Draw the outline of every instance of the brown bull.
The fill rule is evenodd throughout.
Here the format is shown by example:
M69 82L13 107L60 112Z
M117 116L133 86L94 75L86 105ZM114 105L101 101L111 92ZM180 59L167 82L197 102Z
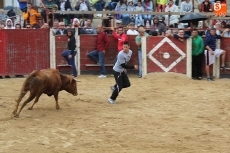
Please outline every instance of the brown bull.
M55 69L44 69L42 70L38 70L31 73L26 79L21 89L21 93L16 101L16 105L13 114L15 117L19 117L19 115L24 106L35 98L34 102L30 108L29 106L29 110L33 109L34 104L38 102L39 98L43 93L48 95L49 96L55 95L54 96L56 103L56 109L60 109L58 102L58 97L59 91L64 90L70 93L75 96L77 96L77 85L76 81L73 76L64 75L60 73ZM18 108L19 104L28 91L30 91L30 95L29 96L24 102L21 107L19 111L18 112Z

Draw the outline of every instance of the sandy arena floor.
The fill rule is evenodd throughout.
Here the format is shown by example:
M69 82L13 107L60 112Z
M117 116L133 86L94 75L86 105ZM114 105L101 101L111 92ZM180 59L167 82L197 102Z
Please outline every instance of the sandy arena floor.
M0 153L230 153L230 79L220 79L213 82L201 81L194 81L181 74L167 73L154 73L140 79L135 76L130 76L131 87L122 91L117 100L118 104L112 105L106 102L111 93L109 86L114 84L113 76L105 79L98 79L97 76L83 75L79 77L81 81L78 85L78 91L79 95L75 97L63 91L59 94L59 104L62 110L56 110L54 98L42 95L38 103L35 105L33 110L26 110L33 103L29 103L22 111L19 118L10 118L15 104L14 100L18 95L21 87L25 79L4 79L0 80Z

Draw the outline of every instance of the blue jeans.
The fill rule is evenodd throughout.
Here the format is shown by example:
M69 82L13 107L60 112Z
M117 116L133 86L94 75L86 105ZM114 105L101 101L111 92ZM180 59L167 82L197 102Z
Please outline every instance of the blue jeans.
M135 25L138 26L138 19L140 24L140 25L144 25L144 24L143 20L142 15L139 15L135 17Z
M111 11L115 9L117 4L117 2L109 2L108 5L108 9Z
M104 53L102 52L96 51L98 50L94 50L88 53L88 57L90 58L95 62L100 64L100 70L102 75L106 75L106 71L104 61Z
M71 65L74 78L75 77L77 77L77 71L75 63L75 57L77 53L75 50L72 56L72 58L67 57L69 56L71 51L69 50L65 50L67 51L62 52L62 55L65 59L69 65Z
M144 21L145 26L146 24L147 19L149 21L149 25L151 25L152 15L143 15Z
M130 15L128 14L123 14L121 15L122 21L123 26L124 25L128 25L130 22Z
M138 50L138 55L139 69L139 74L137 75L142 76L142 51Z
M99 1L96 3L95 4L96 11L102 11L104 6L104 3L101 1Z

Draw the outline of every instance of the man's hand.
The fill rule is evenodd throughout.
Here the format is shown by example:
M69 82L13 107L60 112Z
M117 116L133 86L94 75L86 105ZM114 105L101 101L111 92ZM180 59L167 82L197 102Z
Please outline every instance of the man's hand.
M105 50L101 51L104 53L105 56Z
M138 65L134 65L134 69L138 70Z
M114 27L111 27L111 30L114 31Z
M69 55L68 58L71 59L72 57L72 55Z

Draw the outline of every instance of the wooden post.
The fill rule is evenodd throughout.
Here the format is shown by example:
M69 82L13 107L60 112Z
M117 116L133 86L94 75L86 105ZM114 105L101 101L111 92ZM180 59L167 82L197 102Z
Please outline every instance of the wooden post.
M190 38L188 39L187 39L186 54L187 54L186 67L186 75L190 78L192 78L192 39Z
M146 42L147 43L146 39L148 39L146 37L142 37L141 40L141 45L142 49L141 47L142 53L142 76L148 75L147 74L147 52L146 54L147 50L146 52L147 48L146 50L147 46Z
M221 78L220 77L220 57L215 57L215 61L213 65L213 76L217 79ZM216 48L220 48L220 40L218 39Z

